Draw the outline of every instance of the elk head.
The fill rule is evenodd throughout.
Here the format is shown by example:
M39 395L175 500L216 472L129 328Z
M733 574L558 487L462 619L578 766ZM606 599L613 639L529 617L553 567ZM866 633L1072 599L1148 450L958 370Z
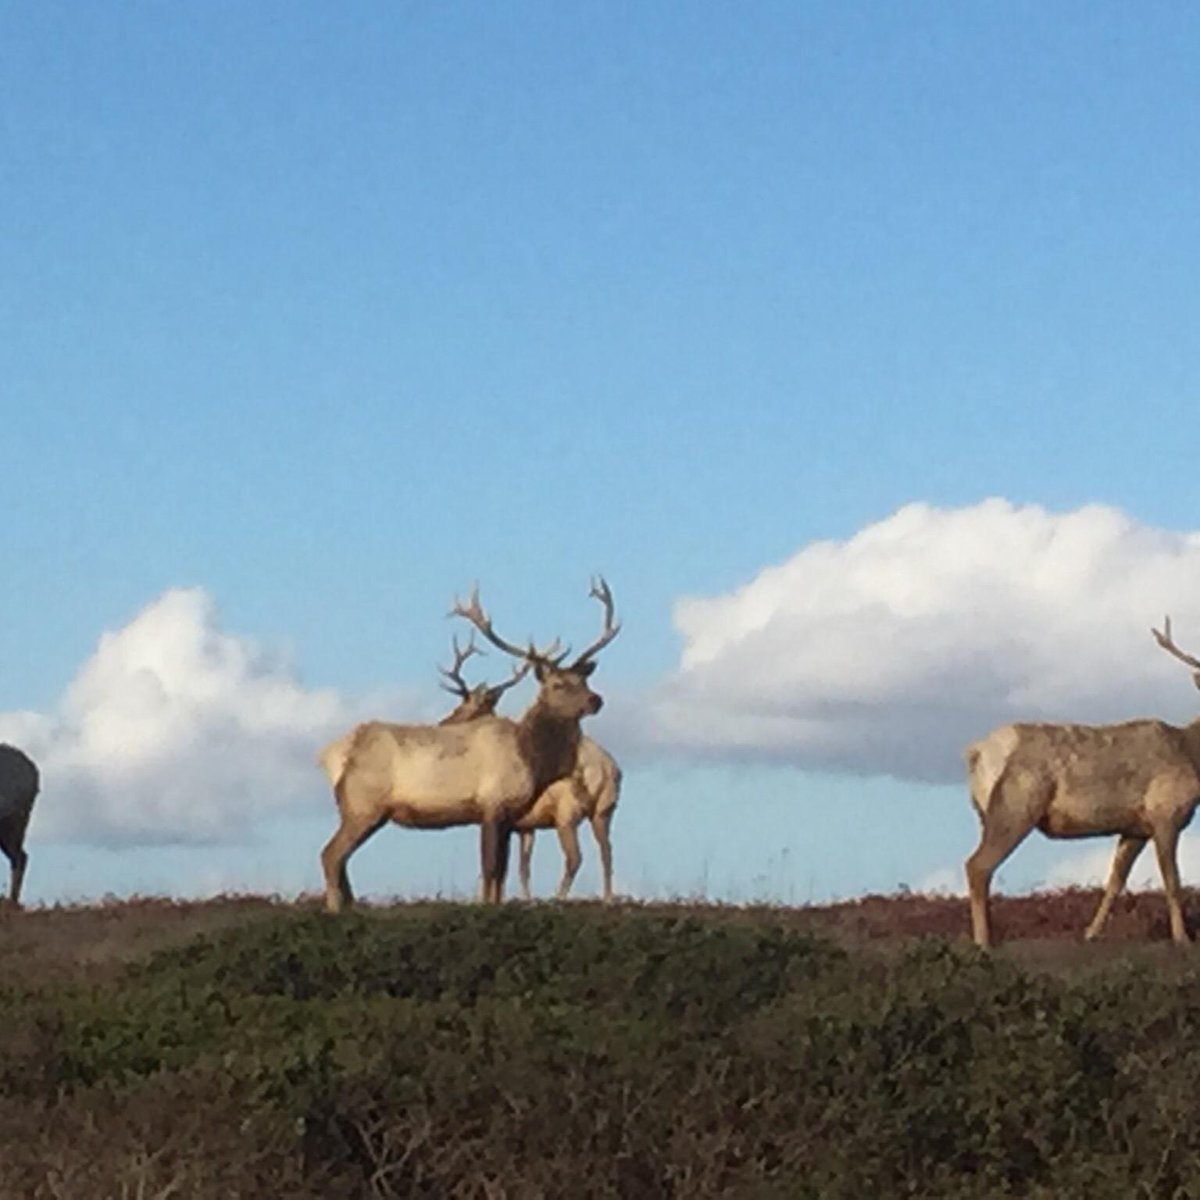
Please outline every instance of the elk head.
M456 635L452 640L454 662L450 668L438 667L439 671L449 682L440 684L443 689L460 698L460 703L441 723L446 724L462 723L493 714L504 693L523 679L530 669L530 664L526 662L513 667L511 679L501 684L495 685L479 684L473 687L467 684L461 673L464 663L473 655L479 655L483 653L475 644L473 631L465 648L460 647Z
M466 605L456 600L450 612L466 619L492 644L532 668L540 688L537 703L543 710L563 720L575 720L599 712L603 703L602 697L588 686L587 680L596 667L595 656L619 633L620 625L614 618L614 604L610 589L604 580L598 577L592 581L590 595L600 601L604 608L604 625L600 636L569 664L565 664L569 650L559 650L558 639L546 650L539 650L532 641L524 649L497 635L481 605L477 585Z
M1193 668L1193 682L1200 689L1200 660L1182 651L1175 643L1172 637L1170 619L1167 615L1164 619L1164 627L1163 631L1151 629L1152 634L1159 646L1176 658Z

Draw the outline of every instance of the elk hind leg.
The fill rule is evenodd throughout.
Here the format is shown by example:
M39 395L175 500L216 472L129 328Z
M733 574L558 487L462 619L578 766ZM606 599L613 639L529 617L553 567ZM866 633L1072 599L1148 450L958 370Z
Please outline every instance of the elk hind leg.
M535 837L534 830L525 830L520 833L519 875L521 892L523 899L528 900L532 899L531 884L531 866Z
M569 821L558 826L557 831L564 857L564 870L557 893L557 898L561 900L567 897L582 860L578 837L578 828L575 822Z
M986 948L991 944L989 901L990 885L994 872L1025 838L1033 827L1027 819L1018 819L995 810L1003 805L1003 793L994 794L993 803L984 816L982 836L978 847L965 863L969 891L973 938L977 945Z
M1132 867L1146 844L1147 838L1130 835L1121 835L1115 850L1111 868L1102 899L1092 920L1085 931L1084 936L1086 940L1092 940L1101 932L1109 916L1113 903L1125 886Z
M1181 830L1176 824L1154 829L1154 843L1160 871L1162 876L1172 938L1177 944L1188 944L1189 940L1183 916L1181 900L1181 887L1177 861L1177 849Z
M23 846L25 831L28 818L26 813L0 823L0 849L8 860L10 865L10 877L9 900L14 907L19 907L22 886L28 862L28 855Z
M321 859L325 883L325 904L328 912L337 913L354 903L353 891L350 884L346 865L349 857L385 824L386 818L343 814L341 825L321 852Z

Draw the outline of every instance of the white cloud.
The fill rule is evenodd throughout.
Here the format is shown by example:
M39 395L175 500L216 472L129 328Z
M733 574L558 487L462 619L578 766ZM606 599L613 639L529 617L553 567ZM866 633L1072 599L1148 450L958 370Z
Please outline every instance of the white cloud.
M1050 887L1081 886L1102 886L1107 878L1116 844L1116 838L1110 838L1071 855L1055 866L1050 873L1048 882ZM1153 846L1147 843L1130 874L1128 888L1133 891L1152 889L1161 890L1162 883ZM1181 876L1186 880L1200 877L1200 835L1184 833L1179 842L1178 861Z
M679 667L655 694L639 740L692 756L744 757L932 782L960 781L964 745L1002 722L1019 719L1108 721L1150 713L1185 721L1196 711L1196 694L1183 668L1155 647L1147 628L1169 609L1181 643L1200 649L1200 532L1176 533L1145 526L1110 507L1092 505L1063 515L995 499L954 511L913 503L843 542L814 542L727 596L680 599L673 616L685 642ZM624 741L634 744L633 723L626 720Z
M287 661L221 629L212 599L201 589L170 589L121 629L103 634L93 655L82 666L53 713L0 713L0 739L23 746L39 764L43 781L34 819L38 837L113 845L240 840L263 818L303 806L331 802L313 755L322 743L366 714L367 704L350 702L332 690L305 689ZM404 701L393 696L389 713Z

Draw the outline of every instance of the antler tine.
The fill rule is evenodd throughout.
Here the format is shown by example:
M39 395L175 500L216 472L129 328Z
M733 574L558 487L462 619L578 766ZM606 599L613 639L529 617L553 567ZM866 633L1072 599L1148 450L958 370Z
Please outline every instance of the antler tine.
M525 678L532 666L531 661L527 660L512 668L511 678L503 683L496 685L491 689L498 698Z
M444 683L440 685L443 689L466 700L471 694L471 688L462 677L461 670L466 661L473 655L482 655L483 651L475 644L473 630L465 649L459 646L456 634L451 638L454 655L454 662L451 668L438 667L439 672L449 680L449 684Z
M558 666L569 652L569 648L564 648L560 637L556 636L552 643L544 650L538 649L531 636L529 646L529 657L534 661L539 661Z
M592 580L589 595L599 600L604 607L604 627L601 636L578 656L574 665L580 665L593 657L617 636L621 628L620 622L614 619L615 604L609 586L602 576L597 575Z
M1159 646L1178 659L1191 667L1200 669L1200 660L1182 651L1175 643L1172 636L1170 619L1168 615L1164 619L1164 630L1160 632L1152 627L1151 632Z
M462 604L456 597L450 611L452 615L460 616L472 623L489 642L513 656L524 659L534 652L532 647L528 650L516 646L501 638L494 630L490 621L482 607L479 595L479 586L476 582L467 605Z

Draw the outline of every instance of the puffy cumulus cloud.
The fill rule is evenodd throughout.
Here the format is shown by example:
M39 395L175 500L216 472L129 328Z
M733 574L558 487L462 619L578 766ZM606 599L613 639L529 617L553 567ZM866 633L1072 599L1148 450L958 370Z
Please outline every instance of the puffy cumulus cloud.
M121 629L104 634L52 713L0 713L0 739L23 746L40 765L43 792L34 814L39 836L115 845L240 839L259 819L302 804L328 803L328 790L314 762L315 750L364 714L364 705L351 703L332 691L305 689L286 660L221 629L211 596L196 588L168 590Z
M679 667L655 694L641 740L691 755L771 759L806 766L934 782L961 781L964 744L999 724L1014 719L1108 721L1151 712L1178 721L1194 715L1197 697L1182 667L1155 647L1147 628L1169 609L1180 641L1200 650L1200 532L1168 532L1138 523L1112 507L1093 505L1062 514L994 499L957 510L915 503L844 541L815 542L726 596L680 599L673 616L685 642Z

